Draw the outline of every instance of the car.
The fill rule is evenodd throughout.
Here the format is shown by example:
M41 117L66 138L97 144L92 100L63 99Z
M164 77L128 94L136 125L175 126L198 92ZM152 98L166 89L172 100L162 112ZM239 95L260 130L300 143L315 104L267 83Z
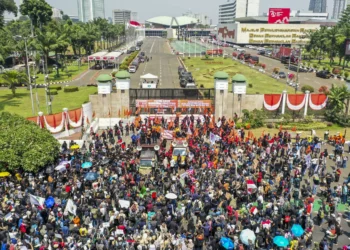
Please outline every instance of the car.
M135 52L136 51L136 47L134 46L133 46L128 49L132 52Z
M136 49L136 51L140 51L140 47L137 46Z
M316 76L322 78L329 79L331 77L331 73L327 70L322 70L324 71L320 71L316 73Z
M259 50L257 54L260 55L265 55L266 51L264 50L260 50L260 52Z
M128 72L131 73L135 73L137 69L137 67L132 65L130 67L129 65Z
M131 54L132 52L129 48L126 52L127 54Z
M242 48L237 48L238 53L239 52L244 52L242 53L246 52L246 50Z
M279 78L283 78L282 79L286 78L286 76L285 72L282 71L278 73Z
M145 55L145 51L144 53L143 51L139 54L144 57Z

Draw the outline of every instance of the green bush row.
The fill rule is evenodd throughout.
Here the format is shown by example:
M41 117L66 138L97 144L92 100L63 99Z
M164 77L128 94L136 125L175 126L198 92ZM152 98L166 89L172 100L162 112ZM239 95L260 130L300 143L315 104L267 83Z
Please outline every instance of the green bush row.
M62 89L62 87L58 85L52 85L48 87L50 90L57 90L57 91Z
M58 91L56 90L50 90L50 95L57 95L58 93Z
M121 65L120 64L120 69L123 70L127 70L132 61L135 59L138 54L138 51L136 51L132 53L126 58L125 59Z
M319 122L316 122L312 123L307 123L309 124L301 123L290 123L283 125L282 124L283 129L289 130L295 127L297 130L306 131L314 129L323 129L327 128L327 124L325 123ZM275 124L275 128L279 128L280 126L279 124Z
M79 91L79 88L75 86L69 86L64 88L64 92L74 92Z

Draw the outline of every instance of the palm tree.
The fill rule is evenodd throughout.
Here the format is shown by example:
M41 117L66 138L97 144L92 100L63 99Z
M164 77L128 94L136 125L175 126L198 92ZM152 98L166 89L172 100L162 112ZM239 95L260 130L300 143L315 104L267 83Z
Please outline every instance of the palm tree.
M333 27L327 30L326 34L327 42L326 44L328 48L330 60L330 64L331 66L334 62L334 58L336 55L335 49L338 37L340 36L339 28L336 26Z
M0 1L0 28L1 30L4 26L4 16L5 12L12 13L16 16L17 16L18 9L16 4L14 0L7 0L5 1Z
M345 101L350 98L350 92L348 92L348 90L346 86L337 87L333 85L332 86L330 90L327 95L328 95L328 107L335 113L343 113L345 110L346 106Z
M15 70L8 70L10 71L5 71L2 75L2 77L6 84L9 85L9 90L10 88L14 97L16 94L16 86L21 84L23 83L27 83L28 81L27 75L23 72L22 72Z

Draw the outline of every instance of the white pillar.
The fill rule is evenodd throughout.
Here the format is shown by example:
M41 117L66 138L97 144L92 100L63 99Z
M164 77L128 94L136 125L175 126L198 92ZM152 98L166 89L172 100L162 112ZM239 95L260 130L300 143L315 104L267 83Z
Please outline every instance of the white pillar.
M281 113L284 114L285 112L285 108L287 95L287 91L285 89L282 93L282 109Z
M305 95L305 101L304 114L304 118L307 114L308 107L310 95L310 91L306 90L305 93L306 97Z
M39 117L38 124L40 128L43 128L44 126L44 124L42 124L42 117L44 113L40 111L41 112L38 112Z
M69 136L69 130L68 125L69 123L68 118L69 120L68 115L68 108L63 108L64 116L65 120L64 123L65 129L64 134L65 132L65 136Z

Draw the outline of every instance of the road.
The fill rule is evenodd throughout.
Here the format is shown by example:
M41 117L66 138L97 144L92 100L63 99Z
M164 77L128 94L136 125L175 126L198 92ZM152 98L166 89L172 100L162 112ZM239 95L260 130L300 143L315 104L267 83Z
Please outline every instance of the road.
M336 79L325 79L316 77L316 73L299 73L299 83L300 87L307 85L314 87L316 93L321 86L327 86L329 89L334 83L337 87L345 83L341 81ZM259 62L266 64L266 72L272 73L274 68L278 68L282 71L284 71L287 75L288 71L283 64L279 61L265 56L257 55L258 51L247 48L243 48L247 51L245 52L250 54L259 57ZM222 47L218 47L224 50L224 53L231 55L234 50L230 47ZM197 41L201 45L207 45L209 49L214 49L218 48L215 44L212 48L212 45L208 45ZM281 82L287 82L283 79L280 79ZM290 71L288 72L296 74L296 72Z
M140 76L149 73L158 76L160 81L158 88L180 88L179 80L178 77L177 68L180 64L176 55L172 54L170 47L166 39L160 38L146 38L142 46L141 51L144 51L147 57L151 58L148 62L142 63L140 65L136 72L137 73L132 73L131 80L131 88L139 88Z

